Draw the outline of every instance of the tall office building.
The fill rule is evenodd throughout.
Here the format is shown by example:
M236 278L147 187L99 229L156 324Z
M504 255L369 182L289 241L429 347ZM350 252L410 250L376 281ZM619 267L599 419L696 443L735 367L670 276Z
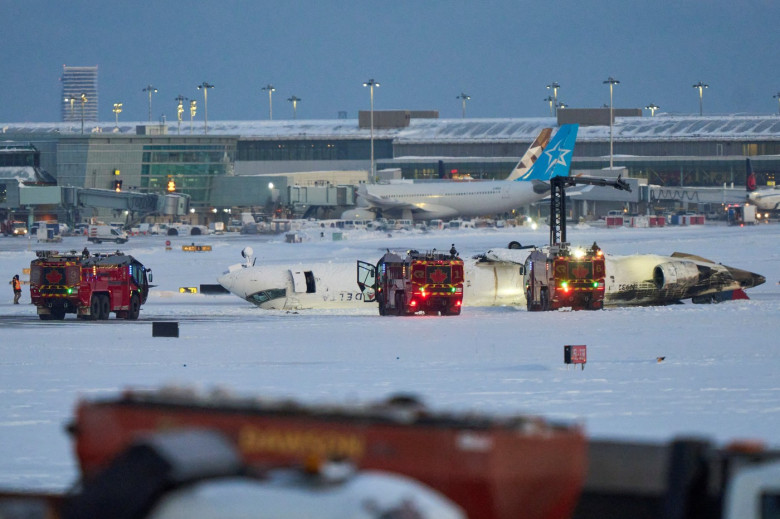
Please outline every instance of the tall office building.
M82 121L82 93L86 96L87 101L83 105L83 121L98 122L98 67L70 67L63 64L63 73L61 78L62 86L62 121Z

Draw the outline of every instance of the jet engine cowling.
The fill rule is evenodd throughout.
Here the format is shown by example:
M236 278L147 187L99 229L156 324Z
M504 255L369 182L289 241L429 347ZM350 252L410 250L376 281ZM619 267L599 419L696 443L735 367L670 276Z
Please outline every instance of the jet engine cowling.
M696 284L699 280L699 270L695 263L688 261L674 261L658 264L653 271L653 280L656 286L660 290L683 290Z

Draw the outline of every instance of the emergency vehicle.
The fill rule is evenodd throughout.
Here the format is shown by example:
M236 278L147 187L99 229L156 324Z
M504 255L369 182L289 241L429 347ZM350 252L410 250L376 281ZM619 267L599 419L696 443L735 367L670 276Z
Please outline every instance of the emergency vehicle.
M526 290L527 310L532 311L556 310L560 308L569 307L575 310L586 309L597 310L603 308L605 289L605 262L602 250L594 243L592 247L586 250L578 248L572 249L569 244L563 243L540 249L533 250L524 263L524 283Z
M463 261L454 249L448 254L433 251L424 253L413 250L408 251L404 257L389 251L375 265L359 260L357 264L358 271L357 280L365 302L379 302L379 315L410 315L423 310L426 314L460 315L463 296L464 270Z
M575 310L584 309L602 309L605 292L605 263L603 253L596 243L590 249L572 248L566 240L566 186L580 185L610 186L616 189L630 191L630 186L618 176L615 180L578 176L576 177L553 177L550 181L550 246L540 249L534 249L526 260L523 269L527 306L528 311L545 311L568 307Z
M151 271L133 257L120 252L105 254L78 253L74 250L64 254L56 251L36 251L37 258L30 263L30 290L32 302L36 307L41 320L62 320L66 313L75 313L80 318L94 320L106 320L113 311L118 318L133 320L138 318L141 305L146 302L149 290L149 283L152 279Z

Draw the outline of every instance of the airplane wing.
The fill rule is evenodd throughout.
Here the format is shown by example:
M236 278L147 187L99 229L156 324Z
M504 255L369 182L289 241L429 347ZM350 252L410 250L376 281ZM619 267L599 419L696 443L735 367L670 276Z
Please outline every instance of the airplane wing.
M388 198L384 198L374 195L365 190L356 192L358 197L362 197L369 206L369 210L378 209L384 213L393 212L411 211L412 214L417 215L435 214L439 218L453 217L457 215L457 211L449 207L440 205L436 205L425 202L411 203Z
M393 199L388 199L373 195L365 191L362 192L358 191L357 196L362 198L372 206L384 210L402 210L406 209L413 210L418 208L411 204Z

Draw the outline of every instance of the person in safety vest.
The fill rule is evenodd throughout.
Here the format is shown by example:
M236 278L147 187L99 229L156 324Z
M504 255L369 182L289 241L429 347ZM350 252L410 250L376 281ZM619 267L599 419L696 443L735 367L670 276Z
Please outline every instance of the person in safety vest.
M22 292L21 287L21 283L18 275L14 275L14 276L10 283L13 287L14 297L14 304L19 304L19 300L21 296Z

